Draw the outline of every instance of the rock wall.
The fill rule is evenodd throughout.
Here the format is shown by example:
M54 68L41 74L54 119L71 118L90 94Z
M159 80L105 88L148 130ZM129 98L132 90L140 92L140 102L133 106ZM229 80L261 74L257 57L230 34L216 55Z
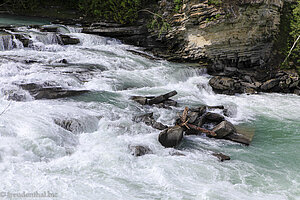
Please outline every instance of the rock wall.
M209 68L210 73L216 75L248 75L253 76L258 80L266 79L269 74L259 73L252 73L256 70L263 70L270 67L270 58L272 58L272 50L275 37L278 32L278 28L280 23L280 12L283 5L283 0L248 0L240 1L232 0L222 1L223 3L218 5L212 4L213 1L203 0L185 0L179 13L175 14L171 12L170 7L166 1L161 1L161 7L162 15L167 17L171 24L171 30L164 37L169 50L173 55L179 59L196 61L206 59L212 62Z

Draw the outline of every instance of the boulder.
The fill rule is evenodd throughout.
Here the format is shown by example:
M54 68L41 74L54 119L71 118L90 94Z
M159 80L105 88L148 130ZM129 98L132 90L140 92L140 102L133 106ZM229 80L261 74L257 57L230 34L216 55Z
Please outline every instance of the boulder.
M129 148L131 152L132 155L136 157L142 156L146 154L149 154L154 153L152 151L149 147L138 145L132 145L130 146L129 147Z
M236 132L233 132L225 136L224 139L230 140L236 142L247 145L250 145L254 136L255 131L254 130L254 129L247 128L243 128L238 126L236 128Z
M20 84L19 86L23 89L29 91L30 94L36 99L53 99L62 98L80 95L86 93L90 91L86 90L72 90L64 89L60 87L54 86L45 86L34 83L29 83L27 84Z
M166 106L173 106L173 107L177 106L177 101L171 100L173 99L169 99L165 101L162 103Z
M15 34L16 39L17 39L22 42L22 43L24 47L28 47L30 42L30 40L23 35L21 34Z
M71 37L67 35L59 34L61 35L59 35L64 46L65 45L75 45L80 43L80 40L77 38Z
M226 77L216 76L212 78L211 78L209 82L209 84L216 93L226 94L230 95L234 95L236 93L241 93L243 92L242 87L238 80L236 80L232 78Z
M300 89L295 89L294 92L294 94L299 95L300 95Z
M223 121L217 125L212 131L213 131L217 134L216 138L223 138L228 135L232 133L235 133L236 131L236 129L233 124L227 121Z
M265 92L268 92L273 88L279 84L279 80L277 79L271 79L265 82L261 85L261 90Z
M177 147L175 146L179 145L183 138L183 134L184 128L183 128L179 126L173 126L175 127L171 127L165 130L160 133L158 139L161 144L165 147L168 148L173 147Z
M224 116L221 115L217 113L207 112L204 117L205 119L205 121L215 122L219 123L225 120Z
M80 118L76 118L58 119L54 119L54 123L66 130L67 130L75 134L79 134L84 132L89 133L96 131L98 128L98 121L97 117L93 116L86 116L88 117Z
M212 155L216 157L222 162L226 160L230 160L231 158L228 156L221 153L213 153Z
M147 125L159 130L163 130L168 128L168 126L166 126L161 123L156 121L153 117L153 113L148 113L146 114L134 117L133 120L135 122L140 123L138 122L143 122Z
M187 116L188 119L190 120L187 122L193 124L197 119L199 115L199 113L197 112L189 112Z
M176 91L172 91L172 92L167 93L163 95L158 96L151 99L149 99L148 103L149 105L162 103L163 102L167 100L171 97L175 96L177 93Z
M147 103L147 97L137 96L134 96L130 97L130 99L142 105L146 105Z
M160 108L164 108L171 109L170 105L171 106L176 106L177 104L177 102L169 98L177 94L176 90L171 92L167 93L163 95L157 96L133 96L129 98L134 101L142 105L151 105Z

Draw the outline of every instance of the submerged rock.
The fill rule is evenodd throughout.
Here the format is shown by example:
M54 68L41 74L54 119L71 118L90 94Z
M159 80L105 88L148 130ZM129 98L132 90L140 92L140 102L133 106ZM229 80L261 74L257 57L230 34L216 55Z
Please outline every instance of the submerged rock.
M144 155L153 153L151 149L149 147L138 145L133 145L129 146L129 148L131 152L132 155L136 157L142 156Z
M221 153L213 153L212 155L216 157L222 162L226 160L230 160L231 158L228 156Z
M183 138L183 134L184 128L183 128L179 126L173 126L175 127L171 127L165 130L160 133L158 139L161 144L165 147L168 148L173 147L177 147L175 146L179 145Z
M244 128L238 127L238 126L234 128L236 128L236 132L233 132L225 136L224 139L230 140L236 142L247 145L251 145L250 144L252 141L255 133L254 129Z
M93 116L86 116L88 117L80 118L76 118L58 119L54 119L55 124L56 124L64 129L69 131L75 134L79 134L85 132L93 132L97 130L98 128L98 118Z
M59 87L45 87L42 85L41 85L34 83L30 83L28 84L24 84L18 85L23 89L29 91L30 94L36 99L53 99L62 98L80 95L86 93L90 91L86 90L70 90Z
M168 128L168 126L164 125L161 123L156 121L153 116L153 113L149 113L139 116L137 116L133 118L133 121L139 123L139 122L143 122L147 125L159 130L163 130Z

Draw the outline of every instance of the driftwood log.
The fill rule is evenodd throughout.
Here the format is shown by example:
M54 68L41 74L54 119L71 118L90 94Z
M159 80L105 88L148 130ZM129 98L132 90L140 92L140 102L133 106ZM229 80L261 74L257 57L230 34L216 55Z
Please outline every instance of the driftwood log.
M189 108L187 107L186 106L183 112L182 116L180 116L181 123L180 126L182 127L186 127L188 129L193 129L201 132L206 134L208 136L214 137L218 135L215 132L208 130L204 128L199 127L195 125L191 124L188 123L189 119L187 119L188 112Z

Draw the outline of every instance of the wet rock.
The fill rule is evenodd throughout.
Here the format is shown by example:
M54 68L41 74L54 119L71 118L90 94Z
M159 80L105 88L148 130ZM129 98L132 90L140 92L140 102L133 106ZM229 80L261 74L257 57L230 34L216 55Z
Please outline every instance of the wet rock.
M253 82L251 77L247 75L244 77L244 81L245 80L250 83L252 83Z
M21 34L15 34L16 39L17 39L22 42L22 43L24 47L28 47L30 43L30 40L23 35Z
M210 79L209 84L213 89L216 93L218 93L232 95L236 93L242 93L242 87L238 80L236 80L232 78L226 77L217 76Z
M161 59L154 56L141 51L134 50L130 50L130 49L126 51L130 52L133 53L133 54L141 56L146 58L150 60L161 60Z
M225 120L224 116L221 115L217 113L207 112L204 117L205 119L205 121L217 122L218 123L223 122L221 121Z
M171 92L167 93L163 95L157 96L134 96L130 97L130 99L142 105L151 105L160 108L164 108L171 109L170 105L171 106L176 106L177 104L177 102L169 98L177 94L176 90Z
M197 112L189 112L187 116L187 118L190 120L188 122L192 124L196 121L199 115L199 113Z
M54 32L54 33L58 32L58 28L59 27L50 25L47 25L43 26L40 28L41 32Z
M279 80L277 79L272 79L270 80L269 80L265 82L261 85L261 90L266 92L271 90L273 88L279 84Z
M222 110L226 108L222 105L218 105L220 106L207 106L208 109L221 109Z
M294 92L294 94L299 95L300 95L300 89L295 89Z
M96 131L98 128L98 118L93 116L87 116L89 117L81 118L77 118L59 119L54 119L55 124L75 134L79 134L85 132L89 133L92 132Z
M227 121L223 121L215 127L212 131L213 131L217 134L216 138L223 138L228 135L232 133L236 132L236 129L233 124Z
M139 122L143 122L147 125L159 130L163 130L168 128L168 126L166 126L161 123L156 121L153 117L153 113L149 113L139 116L137 116L133 118L133 121L139 123Z
M176 91L171 91L173 92L166 93L166 94L155 97L149 100L148 103L150 105L154 104L158 104L167 100L171 97L175 96L177 93Z
M250 145L251 141L252 142L254 135L254 130L249 128L243 128L236 126L238 127L235 127L237 131L235 132L233 132L225 136L224 139L230 140L236 142L247 145Z
M171 99L169 99L163 102L163 104L167 106L173 106L173 107L177 106L178 103L176 103L178 102Z
M133 145L129 146L129 148L131 152L132 155L136 157L142 156L144 155L153 153L151 149L149 147L138 145Z
M65 45L75 45L80 43L80 40L77 38L71 37L67 35L63 35L61 34L59 35L64 46Z
M25 60L25 63L28 64L38 63L38 61L34 60Z
M173 152L168 153L172 156L186 156L186 155L180 152L176 151L174 152Z
M130 99L142 105L146 105L148 101L147 97L137 96L134 96L130 97Z
M221 153L213 153L212 155L216 157L222 162L226 160L230 160L231 158L228 156Z
M225 75L228 76L232 76L238 72L238 69L234 67L225 67L224 70Z
M8 97L7 98L8 100L17 101L26 101L26 99L27 99L25 94L12 93L8 93Z
M59 63L68 64L68 61L65 59L63 59L59 61Z
M207 107L206 106L203 106L199 107L198 111L199 109L199 115L201 116L205 113L207 112Z
M30 94L36 99L53 99L62 98L80 95L86 93L90 91L86 90L72 90L64 89L60 87L45 87L42 85L37 84L33 83L28 83L30 84L24 84L18 85L23 89L29 91Z
M173 126L175 127L171 127L165 130L160 133L158 139L161 144L165 147L168 148L173 147L177 147L175 146L179 145L183 138L183 133L184 129L182 127L178 126Z
M257 91L255 89L248 87L247 86L244 90L244 93L249 94L257 94Z

